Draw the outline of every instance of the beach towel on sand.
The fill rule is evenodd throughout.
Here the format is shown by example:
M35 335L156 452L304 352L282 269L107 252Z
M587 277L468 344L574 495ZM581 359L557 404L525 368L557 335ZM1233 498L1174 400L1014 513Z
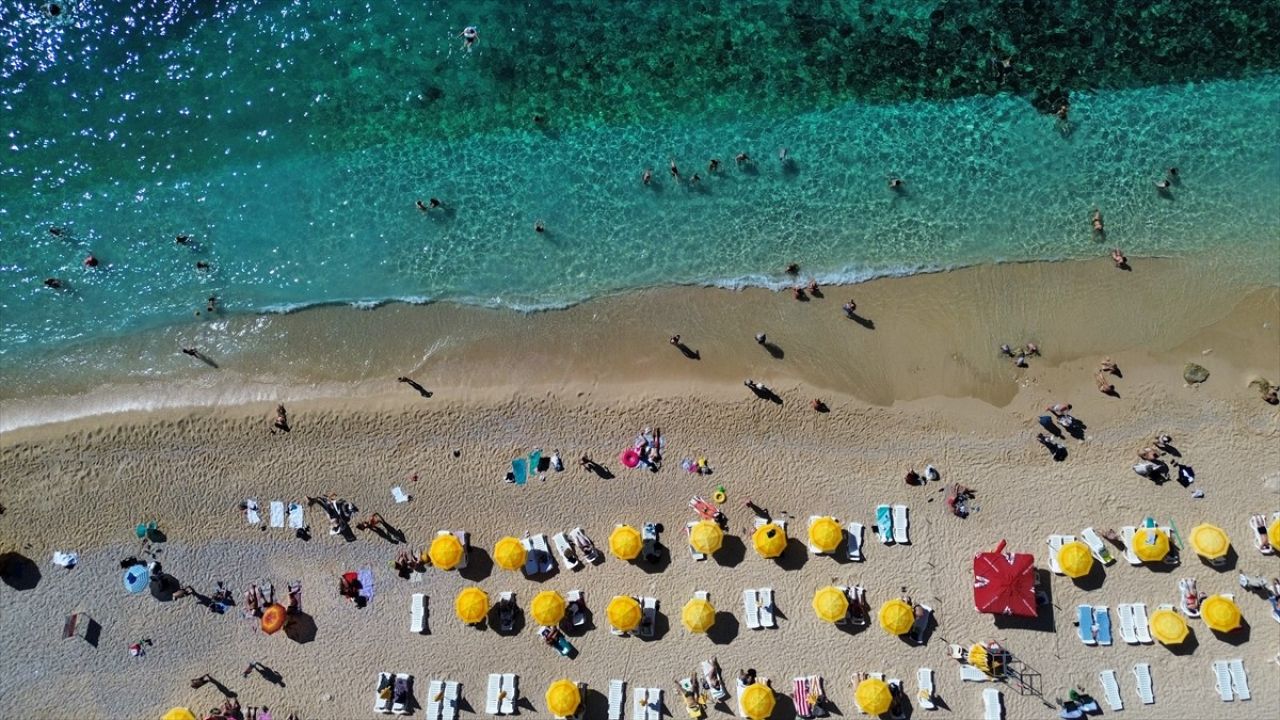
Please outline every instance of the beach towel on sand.
M274 528L283 528L285 523L285 508L282 501L272 501L270 504L270 526Z
M374 579L372 569L368 566L364 566L358 572L358 578L360 585L359 595L371 602L374 596Z
M247 499L245 503L245 513L248 524L255 525L260 524L259 506L255 499Z
M290 502L288 512L288 524L290 528L297 529L302 529L305 525L304 511L303 506L295 502Z

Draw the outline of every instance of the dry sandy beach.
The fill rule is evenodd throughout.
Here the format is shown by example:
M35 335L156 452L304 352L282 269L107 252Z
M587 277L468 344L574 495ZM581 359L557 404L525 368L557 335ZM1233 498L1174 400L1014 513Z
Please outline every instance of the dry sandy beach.
M461 680L465 710L482 713L488 672L518 673L525 717L549 717L542 694L560 676L588 683L587 717L603 717L608 680L664 689L670 714L684 716L672 679L716 655L726 673L752 666L784 693L796 675L821 674L840 715L857 716L848 678L856 671L884 672L914 693L917 667L933 667L943 708L912 717L981 718L981 684L961 683L946 644L998 640L1036 672L1047 701L1080 684L1101 701L1098 671L1116 669L1128 718L1267 718L1280 706L1280 630L1265 600L1238 587L1237 573L1280 577L1280 557L1259 555L1248 534L1248 515L1280 511L1279 413L1246 384L1257 375L1280 382L1280 291L1273 287L1210 292L1204 264L1151 260L1124 274L1101 262L998 266L834 288L807 304L779 294L686 288L634 294L526 317L472 309L390 307L371 312L321 310L271 321L279 343L206 381L184 368L163 382L185 386L180 396L146 380L95 390L16 377L40 403L9 393L0 408L10 430L0 436L0 549L30 558L39 573L0 586L0 717L151 718L178 704L202 713L223 698L213 684L193 691L187 681L207 672L249 704L308 718L372 717L377 672L411 672L423 705L429 679ZM1045 568L1046 535L1139 524L1147 515L1186 531L1204 521L1228 531L1239 558L1216 570L1184 548L1181 568L1131 567L1121 559L1090 585L1044 574L1050 601L1034 624L996 621L973 610L971 560L1003 539ZM301 580L316 634L309 643L260 632L235 610L219 616L188 598L164 602L123 590L119 560L140 552L133 526L153 519L166 536L158 556L166 572L207 595L221 579L240 595L250 582ZM327 535L322 511L308 509L313 539L247 525L236 503L298 500L330 491L386 518L417 552L440 529L470 530L475 548L466 572L427 571L419 583L398 578L387 565L401 546L364 531L352 543ZM1077 604L1174 603L1185 575L1209 593L1235 592L1248 626L1221 637L1192 620L1193 640L1175 651L1156 645L1085 647L1072 626ZM661 522L670 561L653 566L616 560L536 581L496 568L488 555L499 536L584 527L600 545L622 523ZM541 642L529 621L512 636L464 626L452 614L455 593L472 583L490 592L514 591L522 609L539 589L584 590L594 628L570 636L581 655L565 660ZM926 646L912 646L876 627L849 634L815 617L809 602L817 587L863 584L873 609L902 589L934 609L938 624ZM806 517L815 513L871 525L880 502L910 506L912 544L884 547L868 531L864 564L808 555L802 541ZM683 538L688 498L727 489L731 536L714 560L693 562ZM1136 452L1162 431L1171 435L1204 498L1175 482L1157 486L1131 472ZM614 594L654 595L663 614L653 640L611 636L603 609ZM1056 463L1033 439L1043 407L1069 401L1089 429ZM791 545L778 563L750 550L748 500L793 518ZM657 474L622 468L616 458L642 428L657 426L667 440L666 467ZM511 459L536 447L562 452L567 468L521 488L502 481ZM741 621L743 588L772 586L780 616L777 630L749 630ZM1213 688L1212 661L1243 658L1253 699L1223 704ZM695 590L707 590L720 613L708 637L681 628L679 610ZM376 573L376 597L362 610L337 596L337 576L366 566ZM155 398L154 409L15 427L81 413L130 392ZM1007 719L1057 717L1040 699L1003 686ZM60 637L64 615L83 611L102 625L97 645ZM964 521L948 513L941 486L952 481L974 489L976 511ZM1115 399L1096 391L1092 374L1104 354L1122 368ZM1018 370L994 348L1035 340L1045 353ZM1150 662L1157 703L1144 707L1134 691L1132 667ZM428 635L409 633L409 598L429 595ZM902 473L932 463L944 482L908 487ZM267 433L275 399L287 401L293 431ZM759 401L741 386L746 376L768 383L784 402ZM1190 360L1210 369L1207 383L1188 387L1181 369ZM54 550L78 550L81 565L68 571L49 564ZM585 452L617 475L607 481L576 467ZM214 407L163 407L204 392L226 401ZM409 373L435 392L425 400L391 380ZM252 660L279 672L280 684L239 673ZM677 331L703 358L688 361L665 342ZM308 369L307 382L273 386L275 371ZM168 349L189 338L176 329L147 336ZM785 352L775 360L751 339L761 330ZM850 323L838 310L852 296L868 323ZM704 456L711 476L686 473L678 461ZM407 504L392 503L393 484L414 495ZM791 701L780 696L775 717L793 717ZM126 648L144 637L153 641L140 658ZM101 350L127 355L135 339ZM811 411L813 397L823 397L831 412ZM253 398L228 389L252 383Z

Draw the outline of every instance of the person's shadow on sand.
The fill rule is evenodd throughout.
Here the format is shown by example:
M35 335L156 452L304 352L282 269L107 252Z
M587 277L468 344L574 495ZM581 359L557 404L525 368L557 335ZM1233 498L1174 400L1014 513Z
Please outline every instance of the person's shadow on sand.
M686 358L694 360L700 360L700 352L689 347L681 341L673 342L673 344Z
M764 385L743 383L759 398L770 401L779 405L783 404L782 398L773 391Z

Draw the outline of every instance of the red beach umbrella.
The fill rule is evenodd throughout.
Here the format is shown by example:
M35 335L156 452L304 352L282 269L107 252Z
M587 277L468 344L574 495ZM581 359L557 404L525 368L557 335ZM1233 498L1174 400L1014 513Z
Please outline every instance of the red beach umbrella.
M1022 616L1034 618L1038 614L1034 587L1035 581L1034 555L1024 553L1004 553L1005 542L1002 540L994 552L979 553L974 559L974 603L977 610L984 613Z

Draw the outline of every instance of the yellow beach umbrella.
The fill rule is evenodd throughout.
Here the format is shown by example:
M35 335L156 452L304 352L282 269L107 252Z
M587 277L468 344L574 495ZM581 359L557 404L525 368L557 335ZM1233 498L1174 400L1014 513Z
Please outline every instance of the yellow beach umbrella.
M530 604L530 612L533 619L541 625L553 626L559 623L564 616L567 604L565 599L556 591L546 590L535 595Z
M772 714L776 701L775 694L770 687L762 683L757 682L748 686L740 693L739 700L740 707L744 714L752 720L764 720Z
M1166 645L1176 645L1182 643L1187 637L1190 631L1183 617L1175 611L1166 608L1156 610L1149 618L1149 626L1152 636L1159 642Z
M821 517L811 523L808 530L809 544L823 553L830 553L836 550L843 538L843 530L837 521L831 517Z
M752 538L754 547L760 556L767 559L777 557L783 553L787 544L787 537L784 529L775 523L766 523L755 530Z
M1273 548L1280 547L1280 518L1276 518L1270 525L1267 532L1269 543Z
M455 612L458 618L465 624L477 624L485 618L489 610L489 600L487 594L478 587L465 587L457 596L455 602Z
M641 533L630 525L618 525L611 534L609 540L609 546L612 553L620 559L629 561L635 559L641 551L643 543Z
M975 643L971 645L967 653L966 657L969 664L977 668L990 675L991 669L990 655L985 645Z
M1166 533L1155 528L1144 528L1138 529L1133 538L1133 551L1142 562L1157 562L1163 560L1168 554L1170 550L1169 537Z
M162 716L161 720L197 720L196 716L187 708L177 707L173 707Z
M1215 560L1226 556L1231 543L1225 531L1218 526L1206 523L1198 525L1191 529L1188 537L1188 541L1192 549L1199 555L1209 560Z
M713 554L721 547L723 540L723 531L718 525L711 521L703 520L694 524L689 533L689 541L692 548L699 553L706 554Z
M715 622L715 608L709 601L699 598L693 598L685 604L682 610L682 622L685 628L693 633L699 634L706 633Z
M844 619L847 615L849 606L847 594L843 591L833 586L826 586L816 591L812 601L812 607L819 618L828 622L834 623Z
M1233 600L1222 595L1213 595L1202 601L1200 609L1202 618L1207 626L1212 630L1219 632L1229 632L1240 627L1242 618L1240 609Z
M896 598L886 601L880 608L878 615L880 626L892 635L903 635L910 630L915 620L913 608L901 599Z
M554 682L548 687L545 697L548 711L557 717L563 718L574 714L581 703L581 694L577 684L567 679L561 679Z
M494 547L493 556L495 564L506 570L518 570L523 567L527 556L527 551L519 539L508 536L498 540Z
M428 557L433 565L442 570L453 570L461 561L464 549L457 537L450 533L437 535L432 541L428 553Z
M855 690L855 701L862 712L869 715L877 716L887 713L892 702L892 694L888 685L884 681L873 678L868 678L860 681Z
M640 604L633 596L615 596L609 603L606 609L606 615L611 625L620 632L632 632L639 626L642 615L642 610Z
M1064 574L1071 578L1079 578L1088 574L1093 567L1093 556L1088 546L1079 540L1062 544L1057 553L1057 560Z

